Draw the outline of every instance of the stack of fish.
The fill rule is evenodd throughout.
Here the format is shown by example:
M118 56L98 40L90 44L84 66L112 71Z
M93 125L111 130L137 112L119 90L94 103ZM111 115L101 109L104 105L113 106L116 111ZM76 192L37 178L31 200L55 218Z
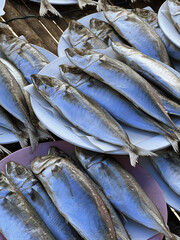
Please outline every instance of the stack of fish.
M45 66L50 62L37 50L30 44L26 41L22 39L15 37L8 37L4 35L1 35L0 40L0 48L3 53L7 58L7 59L0 58L0 66L1 70L0 77L0 126L11 131L11 132L15 134L20 143L21 147L25 147L28 143L29 138L33 151L37 144L39 138L50 138L51 136L47 131L43 129L36 117L31 106L29 94L23 88L30 83L31 79L30 74L37 73Z
M73 48L69 48L65 50L66 56L75 67L65 65L60 66L61 80L37 74L31 75L35 89L64 117L69 121L77 128L94 137L111 144L116 145L129 154L131 163L134 167L139 156L154 154L138 147L131 143L127 134L121 125L122 123L142 130L159 134L165 137L170 143L176 152L178 152L178 144L180 137L180 130L173 120L172 115L180 116L180 110L179 100L180 94L180 74L171 67L170 59L165 45L152 27L133 12L116 6L105 5L104 15L109 23L94 19L91 19L89 29L76 21L71 21L69 25L69 41ZM106 49L109 43L118 56L118 60L101 53L97 49Z
M75 162L68 156L64 153L52 147L48 155L37 157L31 162L31 170L21 165L11 161L6 164L6 177L2 172L0 176L0 231L8 240L25 239L49 239L68 240L72 239L103 240L115 239L122 240L129 240L131 239L119 216L114 209L118 212L145 226L165 235L166 239L173 240L180 238L170 232L160 213L154 204L131 175L117 162L112 158L107 155L97 153L78 148L75 151L77 159ZM82 167L78 164L82 163Z

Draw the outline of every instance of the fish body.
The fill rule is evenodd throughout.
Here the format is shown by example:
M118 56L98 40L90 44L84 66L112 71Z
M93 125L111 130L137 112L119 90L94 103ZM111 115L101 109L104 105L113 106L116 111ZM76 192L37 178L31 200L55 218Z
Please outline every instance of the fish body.
M170 15L170 16L175 27L180 34L180 4L178 0L167 0L167 4Z
M26 80L30 83L32 83L31 78L31 74L35 74L37 73L49 63L45 56L41 53L29 43L25 40L21 39L17 37L7 37L6 35L2 34L0 37L0 48L7 58L9 60L22 72Z
M107 5L104 11L105 16L108 21L118 33L121 37L125 39L129 44L145 54L151 57L170 65L170 63L168 55L165 47L159 36L156 33L148 24L140 19L137 15L132 12L120 7Z
M31 240L54 240L54 238L40 218L29 203L19 191L9 180L1 171L0 176L0 213L1 211L0 218L0 232L9 240L18 240L22 239Z
M36 158L32 161L31 166L32 170L42 183L59 211L65 218L76 230L84 239L95 240L104 240L117 239L113 224L110 215L106 206L94 187L85 175L69 161L60 157L54 156L47 156L46 159L40 157Z
M60 214L40 182L34 175L31 170L23 166L12 161L11 161L6 164L6 174L13 183L25 197L31 205L36 211L56 239L63 240L75 240L80 239L77 234L74 230L65 220Z
M133 48L123 44L119 44L118 42L113 42L112 45L113 50L117 53L121 60L122 61L127 64L136 71L144 77L150 80L153 84L157 85L161 88L166 92L174 97L179 100L180 96L180 78L175 74L174 73L174 69L172 69L172 72L170 67L166 68L166 66L161 64L161 62L154 60L156 59L151 58L148 56Z
M69 23L68 30L69 30L68 37L70 42L72 46L76 48L91 49L106 49L108 46L100 39L88 28L82 24L77 21L73 20L72 19Z
M170 57L179 61L180 59L180 48L179 48L170 41L163 32L160 27L158 23L158 18L157 13L154 12L150 10L144 9L136 8L132 10L136 15L144 21L148 23L155 31L161 39L165 46L167 50L168 54Z
M124 97L112 88L100 81L92 77L84 72L78 68L73 66L64 65L60 65L60 73L64 81L65 81L72 86L76 88L97 102L115 118L115 119L132 127L151 132L160 133L162 134L162 130L160 130L156 124L154 124L152 119L150 118L143 112L138 109L132 104Z
M118 146L123 149L130 154L131 162L133 165L137 161L138 155L145 154L154 154L150 152L139 148L131 143L127 134L118 122L106 111L97 103L83 94L73 87L66 83L64 83L55 78L50 77L36 74L38 75L32 75L33 82L36 90L62 115L75 126L79 129L99 139L104 141Z
M137 107L138 107L152 117L165 124L169 126L174 128L174 124L165 110L158 96L152 87L147 81L131 68L127 65L117 60L111 58L103 54L94 51L78 49L74 48L70 48L65 50L67 56L70 61L75 65L93 77L101 81L110 86L120 93L129 100Z
M173 191L180 195L180 177L179 173L180 169L180 159L178 154L171 150L160 150L162 151L158 151L158 153L157 157L150 158L153 165L157 171L160 175Z
M114 207L120 212L126 216L141 224L153 229L159 232L164 234L169 239L174 239L163 219L160 213L154 204L151 200L136 181L125 169L121 167L120 163L114 160L111 156L97 153L76 147L76 156L82 165L95 182L98 184Z
M30 140L33 151L34 150L37 143L36 135L36 131L31 121L29 113L27 104L21 88L20 87L15 78L8 69L1 61L0 64L1 71L0 76L0 82L1 86L0 91L0 105L16 118L25 125L27 133L28 133Z
M89 26L91 31L99 38L103 41L109 46L112 41L116 41L124 43L125 42L116 32L110 24L102 20L94 18L93 17L90 21Z

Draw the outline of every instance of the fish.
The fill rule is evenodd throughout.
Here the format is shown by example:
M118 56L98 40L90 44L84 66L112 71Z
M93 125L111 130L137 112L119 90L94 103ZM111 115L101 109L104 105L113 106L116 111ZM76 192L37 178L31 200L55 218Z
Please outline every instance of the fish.
M88 134L93 136L101 140L120 147L122 149L129 154L132 166L134 166L138 160L139 155L148 155L155 154L147 150L143 149L136 146L131 143L127 134L118 122L104 109L96 102L89 98L79 91L73 87L66 83L61 82L60 80L53 77L44 76L44 75L37 74L32 76L33 84L37 92L45 98L58 113L70 122L77 128L83 131Z
M75 20L71 20L69 23L68 30L69 30L68 34L68 38L72 46L77 48L79 47L85 49L106 49L108 46L92 32L91 32L89 28L88 28L82 24Z
M107 208L102 199L96 190L86 176L76 166L66 159L56 156L44 156L42 157L36 157L31 163L31 168L34 173L44 186L58 210L83 238L89 240L108 240L112 239L113 240L117 239L111 217Z
M166 68L166 65L162 65L161 62L158 61L146 55L132 47L122 44L117 43L119 42L113 42L112 45L113 50L117 53L121 61L122 61L132 68L144 77L160 88L164 90L167 93L178 100L179 100L180 96L180 78L175 74L174 73L175 70L170 68L170 67Z
M171 233L169 229L162 216L157 208L141 187L131 174L126 171L121 165L121 164L114 159L109 155L95 152L80 148L81 147L75 147L75 154L77 158L93 180L98 184L105 194L108 199L117 211L137 222L147 227L155 230L159 232L164 234L166 239L180 239L179 237Z
M116 41L120 42L125 43L125 39L124 41L116 32L110 24L102 20L94 18L91 18L90 22L89 23L89 27L92 32L99 38L103 41L110 47L111 41Z
M62 18L62 15L52 6L48 0L40 0L40 7L39 12L40 16L43 16L47 14L48 12L48 11L57 16Z
M26 133L20 129L19 129L17 124L16 123L16 119L11 115L3 108L0 105L0 126L3 127L13 133L17 138L22 148L27 146L28 144L28 137Z
M7 240L17 240L21 239L32 240L55 240L54 238L43 222L40 218L38 214L37 214L29 203L21 193L11 182L5 175L3 172L0 172L0 213L1 211L0 218L0 231L4 236Z
M178 0L167 0L167 5L170 16L172 20L173 24L178 32L180 33L180 4Z
M147 9L144 9L136 8L131 10L140 18L149 24L155 31L161 39L165 46L168 54L171 58L175 59L178 61L180 61L180 48L175 45L169 40L161 29L158 23L158 17L157 13Z
M15 78L4 64L0 61L0 70L1 68L0 77L0 104L2 107L16 118L25 125L27 134L28 134L32 148L32 151L34 151L37 144L37 134L36 130L33 125L30 118L27 104L25 98L21 89Z
M147 23L142 20L134 13L126 9L115 6L105 5L104 11L103 12L105 17L110 24L117 32L122 38L126 40L129 44L145 54L153 58L163 62L169 65L170 65L170 62L168 54L164 45L162 41L158 35L156 33L153 28L148 25Z
M11 162L6 163L6 175L15 186L25 197L31 205L36 211L48 228L54 237L55 239L64 240L76 240L80 238L73 228L66 221L58 211L51 199L48 195L40 181L34 175L31 170L24 166L13 161L9 161Z
M0 60L10 72L13 76L17 82L20 87L25 99L26 103L28 107L27 112L28 110L29 116L33 125L36 130L36 137L39 139L50 139L54 140L52 134L49 133L42 123L41 124L39 120L36 116L32 107L30 99L30 94L24 89L28 84L21 72L9 61L5 59L1 58L0 59Z
M59 66L61 78L66 82L80 91L98 103L111 115L118 121L129 126L146 131L153 132L157 133L165 137L172 145L176 152L178 151L178 141L177 137L170 134L164 129L163 129L161 125L142 111L134 106L133 104L120 94L111 87L96 79L87 74L77 67L63 64Z
M90 50L85 50L77 48L67 48L65 51L66 55L71 62L82 70L98 80L108 85L117 91L132 102L135 106L139 108L152 117L168 126L168 127L172 128L177 132L179 131L168 114L167 113L158 96L150 84L141 76L126 64L122 62L112 58L108 57L107 55Z
M31 78L31 74L35 74L37 73L48 64L49 64L49 60L40 52L27 41L18 37L12 36L6 36L5 34L1 34L0 37L0 48L7 58L10 61L21 71L28 83L32 83Z
M161 150L156 153L158 153L157 157L154 157L150 158L152 164L162 178L167 184L176 194L180 196L180 183L179 178L180 178L179 174L180 168L180 158L178 154L176 154L173 150L169 150L165 149L167 150Z

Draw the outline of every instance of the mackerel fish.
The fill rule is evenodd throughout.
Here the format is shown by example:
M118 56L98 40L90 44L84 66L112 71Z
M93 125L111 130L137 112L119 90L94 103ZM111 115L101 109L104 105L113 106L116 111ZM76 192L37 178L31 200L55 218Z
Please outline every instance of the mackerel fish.
M97 153L76 147L75 150L76 156L82 165L95 182L97 183L104 192L106 196L112 204L116 209L116 210L135 221L147 227L155 230L165 235L166 240L174 239L180 239L178 236L176 236L170 232L168 227L165 223L163 218L159 211L154 204L134 178L115 160L111 156Z
M180 2L177 0L167 0L167 4L170 15L170 16L175 27L180 34Z
M89 179L96 189L96 190L104 202L110 213L112 220L116 232L117 238L117 240L130 240L130 238L120 219L115 210L106 197L102 191L92 180L87 174L88 173L84 172ZM77 166L81 171L84 171L80 162L75 159L75 161L72 161L72 158L63 151L56 147L52 146L51 146L48 151L48 155L60 156L61 157L67 159Z
M179 48L170 41L163 32L160 27L158 23L158 18L157 13L154 12L150 10L144 9L136 8L131 10L140 18L144 21L148 23L155 31L161 39L165 46L167 50L168 54L170 57L179 61L180 61L180 48Z
M180 196L180 174L179 176L180 168L180 158L178 154L177 154L172 150L162 150L157 152L158 153L157 157L150 158L153 165L157 171L163 179L169 186L174 192Z
M132 68L144 77L148 79L153 83L161 88L166 92L172 96L179 100L180 96L180 78L175 74L174 73L175 70L170 68L169 66L167 69L166 65L162 65L161 62L158 61L152 58L133 48L123 44L119 44L118 42L113 42L112 45L113 50L117 53L120 58L121 62L122 61Z
M36 132L36 130L33 125L30 118L27 104L25 98L21 89L15 78L4 64L0 61L0 70L1 68L0 77L0 105L11 114L26 126L26 130L29 136L33 152L37 143Z
M74 240L81 239L75 231L66 221L61 215L46 192L40 181L35 177L31 170L20 164L11 161L6 164L6 174L7 176L15 186L25 197L31 205L36 211L53 235L55 239L62 240Z
M85 95L73 87L66 83L61 82L60 80L55 78L41 75L32 75L33 83L35 88L58 112L76 127L84 132L104 141L118 146L123 150L129 154L132 165L135 166L139 155L150 155L155 153L139 148L131 143L127 134L118 122L106 111L96 102Z
M17 37L7 36L3 34L1 35L0 36L0 48L7 58L9 60L22 72L26 80L30 83L32 83L31 78L31 74L35 74L37 73L49 63L49 62L43 54L38 51L38 50L25 40L21 39Z
M28 107L27 111L29 112L29 115L31 122L36 130L36 138L39 139L53 139L52 135L51 135L38 119L35 114L31 104L30 98L30 94L23 88L28 85L28 83L25 79L21 72L17 69L17 67L8 60L7 60L0 58L0 62L2 62L8 70L13 76L17 82L20 87L25 99L26 103Z
M69 48L65 50L65 52L68 58L73 64L81 69L93 77L102 82L108 85L120 93L129 100L136 106L152 117L159 121L176 130L179 131L165 110L158 96L152 87L147 81L131 68L127 65L115 59L113 59L101 53L96 52L91 50L85 50L77 48Z
M69 30L68 37L70 42L73 47L87 49L106 49L108 46L92 32L91 32L89 28L86 27L82 24L77 21L73 20L72 19L69 23L68 30Z
M112 88L102 82L95 79L78 68L74 66L66 65L65 64L59 66L61 76L63 80L83 93L87 96L94 100L99 104L117 120L123 123L132 127L146 131L153 132L157 133L165 137L172 145L177 152L178 150L178 141L177 137L172 134L168 133L161 125L142 111L134 106L133 104L120 94Z
M31 164L32 170L40 181L41 181L52 200L59 211L65 218L76 230L84 239L91 240L104 240L117 239L112 220L108 210L105 204L100 196L94 187L85 175L73 164L66 159L60 157L54 156L44 156L42 157L38 157L33 160Z
M125 42L116 32L110 24L102 20L94 18L93 17L90 21L89 26L91 31L99 38L103 41L104 41L109 47L112 41L116 41L124 43Z
M55 240L54 238L38 215L22 194L15 187L4 174L0 171L0 227L0 232L9 240L18 240L22 239L31 240Z
M122 8L115 6L106 5L105 9L104 10L104 14L109 23L110 23L120 36L126 40L129 44L145 54L153 58L163 62L169 65L170 65L170 63L168 55L165 47L161 39L160 38L152 28L147 23L142 20L134 13L123 8Z

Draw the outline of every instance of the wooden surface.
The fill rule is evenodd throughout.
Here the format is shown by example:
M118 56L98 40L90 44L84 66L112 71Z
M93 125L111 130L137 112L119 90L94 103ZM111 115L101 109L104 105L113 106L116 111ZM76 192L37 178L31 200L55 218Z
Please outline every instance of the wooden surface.
M0 18L0 22L7 22L11 29L5 30L0 29L0 32L9 32L10 34L14 34L18 36L24 35L29 42L35 44L44 48L48 50L57 55L57 48L59 39L64 31L68 26L68 22L72 19L76 20L82 17L91 13L96 12L95 7L89 6L80 11L79 7L76 5L68 5L64 6L60 5L54 5L55 8L62 14L63 18L56 17L51 15L47 15L46 17L39 17L39 3L32 2L28 0L6 0L5 9L4 7L5 15ZM109 3L119 6L127 8L140 7L150 6L157 12L159 8L164 1L160 0L159 1L155 0L149 1L137 0L136 3L131 3L127 0L126 1L116 0L109 0ZM168 224L171 231L180 236L180 222L173 212L169 207L168 210ZM7 148L12 151L15 151L20 148L19 143L6 145ZM0 154L0 160L6 155L4 154Z

